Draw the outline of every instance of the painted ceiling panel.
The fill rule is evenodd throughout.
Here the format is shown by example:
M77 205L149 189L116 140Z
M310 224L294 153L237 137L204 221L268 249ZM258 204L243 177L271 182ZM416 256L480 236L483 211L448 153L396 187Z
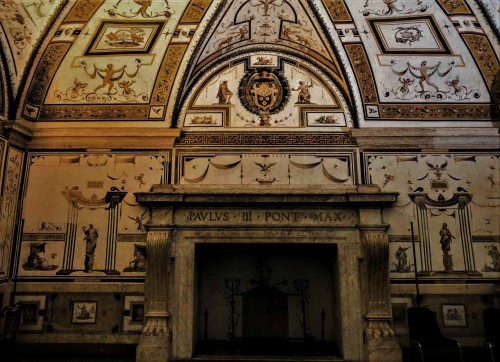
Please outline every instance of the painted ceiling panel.
M318 21L306 1L294 0L234 0L228 2L214 21L216 25L211 30L204 41L195 60L197 70L211 60L228 52L249 45L269 44L286 46L307 53L313 54L324 63L328 63L340 75L334 53Z
M83 120L101 119L162 120L176 70L206 8L203 1L129 0L95 0L77 2L52 38L36 70L22 114L29 119L52 120L78 119ZM181 17L189 23L178 22Z
M445 102L458 103L464 101L475 103L488 103L491 99L486 85L473 58L459 32L483 33L473 25L470 10L463 2L456 10L465 15L458 15L448 18L442 8L435 3L427 5L420 1L393 2L391 6L382 1L369 1L367 6L362 2L352 2L348 4L363 39L366 51L375 75L379 98L383 101L394 102L402 101L415 103L423 101L430 102ZM462 30L464 20L469 20L471 25ZM453 22L461 24L456 27Z
M403 1L367 0L349 2L331 1L325 2L355 72L363 103L364 118L369 121L400 120L402 116L409 120L488 120L496 116L493 104L498 103L499 93L495 86L500 69L498 57L488 36L492 32L480 24L481 13L476 14L464 0L450 1L445 0L429 1L415 0ZM349 13L347 17L346 6Z
M57 15L61 6L66 1L62 0L41 0L37 1L29 0L5 0L0 2L0 30L3 34L3 38L6 42L3 46L10 59L10 71L12 74L12 86L15 92L19 86L22 76L26 69L40 39L42 37Z

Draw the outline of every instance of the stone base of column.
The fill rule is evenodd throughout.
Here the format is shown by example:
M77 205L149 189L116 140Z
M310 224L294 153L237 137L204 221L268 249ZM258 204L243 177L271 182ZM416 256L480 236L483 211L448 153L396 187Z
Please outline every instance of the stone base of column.
M400 344L398 338L392 337L387 337L383 338L367 338L366 345L366 361L371 362L402 362L402 352Z
M141 335L139 339L139 343L136 350L136 362L165 362L169 361L169 345L167 336L147 336Z

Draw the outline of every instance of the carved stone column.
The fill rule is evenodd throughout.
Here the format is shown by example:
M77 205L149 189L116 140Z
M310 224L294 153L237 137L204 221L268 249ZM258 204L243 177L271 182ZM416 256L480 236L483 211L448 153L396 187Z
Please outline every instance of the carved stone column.
M402 354L399 340L395 337L394 332L391 327L391 322L389 290L389 241L388 236L385 232L389 225L371 225L369 226L360 226L362 243L364 252L364 267L366 298L367 312L365 316L368 322L365 331L366 360L380 362L398 362L402 361Z
M165 362L169 360L170 353L168 320L171 315L167 309L168 282L167 278L170 259L169 256L169 239L172 229L168 228L154 228L150 227L148 232L147 239L147 253L148 259L145 286L145 324L139 342L137 349L136 362Z

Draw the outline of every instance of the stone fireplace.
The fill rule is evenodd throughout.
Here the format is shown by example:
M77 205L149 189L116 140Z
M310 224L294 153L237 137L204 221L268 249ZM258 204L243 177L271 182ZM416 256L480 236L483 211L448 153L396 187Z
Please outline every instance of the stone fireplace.
M397 193L382 192L374 185L329 188L325 187L285 187L281 186L209 187L157 185L149 192L136 194L138 201L150 209L151 221L148 226L147 254L149 259L146 280L146 322L138 345L137 361L187 360L210 353L212 359L221 352L244 360L247 355L283 355L291 346L307 360L307 351L350 361L401 361L401 350L390 326L387 227L382 218L382 209L396 202Z

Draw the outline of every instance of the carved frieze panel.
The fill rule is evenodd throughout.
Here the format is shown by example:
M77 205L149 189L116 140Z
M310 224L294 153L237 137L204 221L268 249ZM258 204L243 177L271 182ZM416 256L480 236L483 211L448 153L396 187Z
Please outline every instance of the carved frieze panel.
M267 154L242 153L210 154L198 154L180 153L178 160L178 171L176 176L179 184L218 184L295 185L313 184L322 185L351 185L356 183L355 168L355 161L352 153L342 153L338 152L325 154L297 153Z

